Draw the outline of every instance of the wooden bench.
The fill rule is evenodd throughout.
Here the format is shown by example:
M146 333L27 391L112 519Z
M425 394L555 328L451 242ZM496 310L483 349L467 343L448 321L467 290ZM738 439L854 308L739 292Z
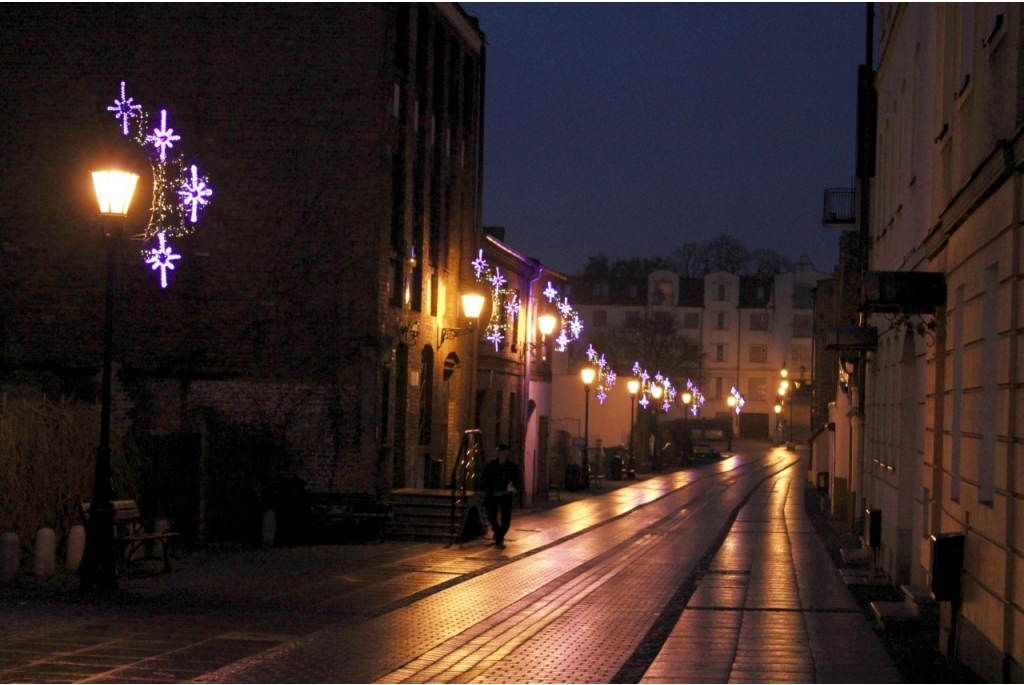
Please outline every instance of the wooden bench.
M393 514L372 495L353 493L308 493L310 524L310 534L313 539L328 542L351 537L362 537L379 538L384 535L389 520L393 518Z
M156 531L157 521L169 521L169 519L161 519L143 520L135 500L121 500L112 502L115 508L114 529L114 539L120 550L120 554L126 567L134 562L155 559L164 563L163 573L171 571L168 550L170 541L180 534L172 531ZM82 502L79 507L82 518L88 529L90 502ZM140 557L139 552L145 552Z

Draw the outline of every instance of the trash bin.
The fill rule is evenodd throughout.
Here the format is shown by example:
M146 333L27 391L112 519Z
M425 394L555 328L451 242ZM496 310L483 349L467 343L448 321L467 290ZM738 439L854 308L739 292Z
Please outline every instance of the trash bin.
M624 466L623 461L618 455L613 455L609 460L609 464L608 471L610 475L610 479L616 481L621 480Z

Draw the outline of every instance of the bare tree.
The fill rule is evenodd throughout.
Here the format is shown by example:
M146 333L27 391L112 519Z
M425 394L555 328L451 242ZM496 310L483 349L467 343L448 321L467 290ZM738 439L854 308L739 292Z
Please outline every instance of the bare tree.
M634 362L639 361L641 366L653 373L659 371L676 381L685 382L684 378L696 376L702 356L699 342L682 333L675 318L669 312L655 312L647 316L643 316L626 321L623 325L594 330L590 337L593 344L604 353L614 369L621 374L628 374Z
M684 243L676 248L669 260L672 268L681 278L701 278L709 273L709 269L706 246L699 243Z
M730 235L722 234L711 240L707 245L707 259L710 271L725 271L735 274L745 273L751 260L750 252L737 239Z
M788 258L768 248L756 248L750 254L750 265L754 274L759 274L774 275L792 270L792 265Z

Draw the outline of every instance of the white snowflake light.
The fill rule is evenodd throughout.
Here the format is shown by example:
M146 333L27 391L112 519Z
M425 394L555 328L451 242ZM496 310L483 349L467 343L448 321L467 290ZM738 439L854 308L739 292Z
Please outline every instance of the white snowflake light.
M198 210L200 206L205 206L208 202L207 198L212 195L212 190L206 184L206 179L199 176L196 165L191 165L191 179L184 180L178 193L182 198L182 204L191 209L191 222L196 224L198 217Z
M632 371L634 375L639 375L641 370L641 368L638 361L636 362L635 362L632 368Z
M486 339L494 344L496 352L500 349L500 344L505 339L499 328L493 328L486 334Z
M599 403L603 405L603 402L607 399L607 395L603 388L602 388L597 392L596 396L599 401Z
M583 324L578 315L574 313L572 319L570 323L570 328L572 335L574 339L579 339L583 329Z
M614 385L617 378L616 374L615 374L614 370L609 369L607 373L607 381L610 386Z
M650 402L647 397L646 395L642 395L639 401L639 404L645 409L649 406Z
M595 361L597 357L597 353L592 344L591 343L586 351L587 358L591 361Z
M558 291L553 288L552 283L548 281L546 289L541 293L548 299L549 303L553 301L556 296L558 295Z
M565 318L569 318L573 311L571 306L569 305L568 298L562 298L562 299L557 306L564 319Z
M483 255L483 249L479 249L478 258L472 261L471 264L474 269L477 278L479 279L484 271L487 269L488 264Z
M161 110L161 126L158 128L154 128L154 132L146 138L146 142L152 142L159 151L159 157L161 162L166 161L166 149L172 147L174 141L180 140L180 136L174 134L174 130L166 126L166 110Z
M603 370L608 364L607 359L606 361L605 355L602 354L596 362L599 368Z
M127 136L129 133L129 119L139 116L138 111L142 109L141 105L137 104L133 104L133 98L126 97L126 86L124 80L121 83L121 96L119 100L115 99L113 106L108 106L107 111L115 112L115 118L121 119L123 135Z
M510 300L505 305L505 310L509 317L514 320L520 312L521 306L516 295L513 293Z
M489 280L496 293L501 290L506 283L506 279L500 274L500 271L496 266L494 274Z
M564 352L569 342L568 337L563 329L555 340L556 346L556 350L560 352Z
M174 254L172 248L166 244L164 233L158 234L159 243L159 247L149 251L145 264L151 264L153 270L160 270L162 288L167 288L167 271L174 269L173 261L181 259L180 255Z

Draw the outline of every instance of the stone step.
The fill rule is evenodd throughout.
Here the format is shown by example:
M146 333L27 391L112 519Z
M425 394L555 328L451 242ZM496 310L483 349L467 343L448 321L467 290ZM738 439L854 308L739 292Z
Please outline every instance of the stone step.
M882 630L893 630L920 627L921 619L916 610L910 607L906 602L898 601L873 601L870 605L875 616L876 621Z
M879 574L870 569L850 569L844 568L839 570L846 585L872 585L876 586L889 585L889 579L883 574Z
M840 556L844 566L866 566L872 563L873 557L871 548L840 548Z
M904 595L906 604L915 610L923 622L932 625L937 625L939 618L939 605L932 595L930 587L926 585L904 584L900 588Z

